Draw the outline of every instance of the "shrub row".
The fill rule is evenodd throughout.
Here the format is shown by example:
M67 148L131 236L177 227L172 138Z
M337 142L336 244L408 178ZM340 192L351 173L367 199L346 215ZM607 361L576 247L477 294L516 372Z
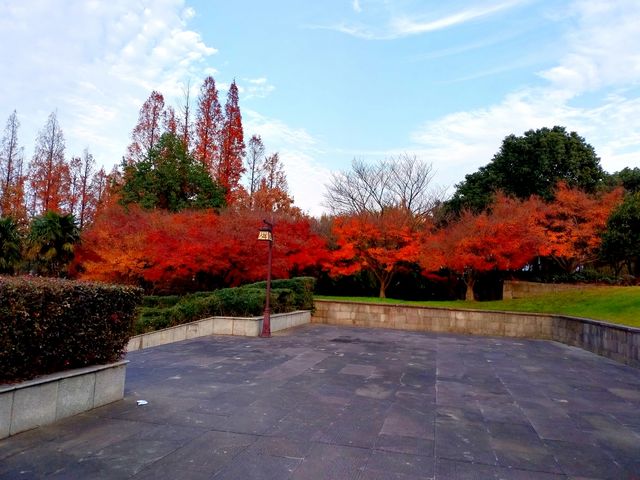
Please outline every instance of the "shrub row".
M142 290L132 287L80 282L59 279L20 277L0 277L0 384L29 379L40 375L92 365L110 363L122 358L127 341L132 332L132 326L137 314L136 308L142 299Z
M140 316L135 324L135 333L138 334L182 324L211 316L259 316L263 314L266 297L266 281L239 287L222 289L210 292L200 292L180 297L171 296L167 297L153 296L145 297ZM309 310L313 308L313 292L315 279L311 277L300 277L292 279L273 281L270 298L271 313L282 313L297 310Z

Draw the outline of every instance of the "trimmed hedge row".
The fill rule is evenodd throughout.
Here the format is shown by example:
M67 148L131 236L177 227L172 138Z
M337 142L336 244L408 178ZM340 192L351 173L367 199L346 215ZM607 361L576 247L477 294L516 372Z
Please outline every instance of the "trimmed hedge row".
M144 299L140 317L136 321L134 330L135 334L139 334L185 323L212 316L237 316L242 317L263 315L266 296L266 281L234 288L229 288L208 292L199 292L181 297L171 296L149 296ZM297 310L313 310L313 294L315 279L311 277L300 277L291 279L273 281L270 299L271 313L282 313Z
M136 308L142 300L143 292L140 288L45 278L17 277L0 277L0 383L20 381L63 370L113 362L122 358L137 313Z

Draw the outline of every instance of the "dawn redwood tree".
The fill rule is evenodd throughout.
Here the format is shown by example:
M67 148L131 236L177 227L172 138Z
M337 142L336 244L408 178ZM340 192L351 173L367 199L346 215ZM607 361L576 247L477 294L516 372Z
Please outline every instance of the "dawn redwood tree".
M418 261L420 249L420 236L431 226L422 224L420 230L411 212L402 208L388 208L381 214L373 214L366 212L349 216L341 216L334 219L332 231L336 248L331 251L326 266L331 276L352 275L362 271L370 272L378 282L380 298L385 298L387 289L396 274L408 265Z
M425 270L432 271L445 267L457 273L463 280L467 288L465 298L470 301L475 299L473 290L479 273L489 271L507 271L520 269L530 262L538 253L543 239L543 231L537 223L537 212L543 207L537 196L523 202L498 192L490 209L477 214L469 210L464 211L457 221L451 223L423 245L420 257L420 263Z
M299 208L293 206L294 200L289 194L285 170L279 158L279 154L277 152L265 158L261 168L261 178L259 187L253 196L253 206L259 210L270 212L280 211L295 215L300 214Z
M234 79L229 89L225 106L223 128L222 127L220 158L219 162L215 170L215 180L226 190L228 198L233 198L234 193L239 189L241 176L244 171L243 160L245 153L245 147L241 113L239 105L239 96L237 86Z
M605 231L607 220L614 209L623 201L623 191L620 187L612 191L598 194L590 194L580 189L567 186L563 181L557 185L555 192L555 200L547 204L537 222L545 231L545 240L541 248L541 254L552 258L568 273L575 272L578 267L588 265L597 259L602 239L601 234Z
M186 85L183 86L183 102L180 108L180 118L178 122L178 134L185 145L188 152L191 148L192 134L193 126L191 120L192 111L191 110L191 82L189 79Z
M26 221L25 193L24 188L25 178L23 174L23 160L24 148L19 146L18 139L18 131L20 123L17 117L17 113L15 109L8 119L0 146L0 215L5 216L10 216L20 221Z
M253 196L258 189L262 178L262 169L265 152L265 148L261 138L259 135L253 135L248 142L248 153L246 159L246 167L248 192L251 206L253 205Z
M168 106L165 111L163 115L163 133L170 133L177 136L178 134L178 123L175 110L172 106Z
M94 214L101 195L105 187L104 182L104 170L95 173L95 159L86 147L81 157L73 157L70 163L71 192L70 199L70 212L73 213L78 222L80 231L90 222Z
M153 91L141 107L139 114L138 121L131 134L132 141L127 150L126 159L127 163L136 163L145 160L151 150L159 140L163 130L163 123L165 119L165 105L163 95L157 91Z
M193 154L194 158L201 163L208 173L214 176L220 161L221 140L223 121L223 115L218 96L218 91L213 77L209 76L204 81L200 91L197 107L195 127L195 144Z
M31 216L41 215L47 212L56 212L60 213L68 209L68 205L70 194L70 179L69 166L65 160L65 143L63 133L58 122L56 112L50 114L46 124L40 132L36 142L35 152L29 168L29 181L31 200Z

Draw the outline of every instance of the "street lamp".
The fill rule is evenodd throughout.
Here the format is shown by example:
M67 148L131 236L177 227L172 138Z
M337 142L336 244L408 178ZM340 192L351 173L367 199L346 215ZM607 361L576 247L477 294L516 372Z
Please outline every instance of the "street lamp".
M270 299L271 281L272 259L273 231L273 223L263 220L264 226L260 228L258 240L268 241L268 261L265 305L262 330L259 336L265 338L271 337L270 322Z

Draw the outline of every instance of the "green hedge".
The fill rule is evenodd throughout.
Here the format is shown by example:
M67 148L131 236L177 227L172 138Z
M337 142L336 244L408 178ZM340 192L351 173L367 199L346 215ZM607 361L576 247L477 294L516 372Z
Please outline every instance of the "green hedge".
M291 279L283 279L273 280L271 285L272 289L289 289L293 291L294 295L294 302L298 310L313 310L314 306L314 292L316 281L315 277L296 277ZM263 281L243 286L242 288L251 288L266 289L266 281Z
M122 357L137 313L136 308L142 299L142 290L134 287L89 283L47 278L13 277L0 277L0 383L13 382L63 370L116 361Z
M199 292L181 297L177 301L175 296L167 297L154 296L145 298L140 316L135 324L135 333L139 334L189 322L212 316L235 316L242 317L263 315L266 296L266 282L260 282L255 284L245 285L240 287L222 289L210 292ZM309 310L313 308L313 291L315 279L310 276L284 280L273 280L272 285L270 303L271 313L282 313L297 310Z

